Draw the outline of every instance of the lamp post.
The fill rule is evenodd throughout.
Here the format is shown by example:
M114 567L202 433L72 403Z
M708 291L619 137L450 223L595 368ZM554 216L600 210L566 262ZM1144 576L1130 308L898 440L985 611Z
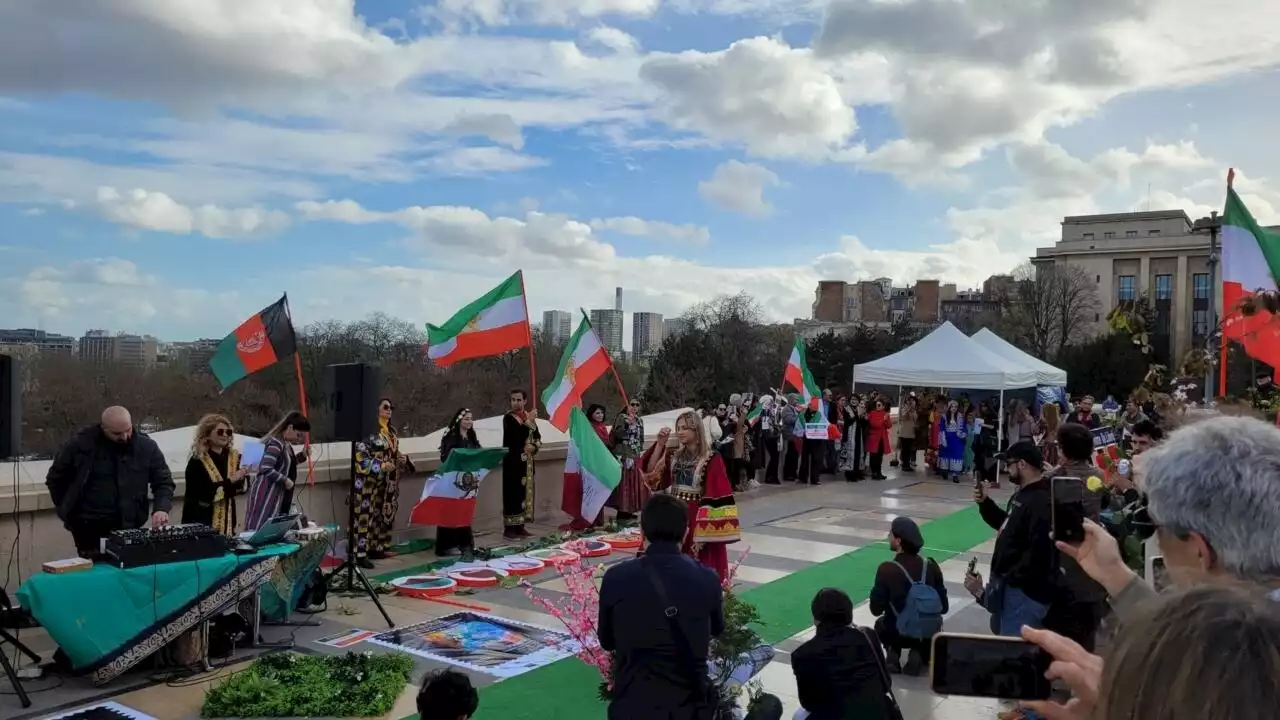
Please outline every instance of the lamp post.
M1220 331L1215 307L1217 282L1216 269L1219 261L1218 254L1218 240L1222 225L1217 211L1212 211L1210 216L1195 221L1192 228L1193 232L1208 232L1210 236L1210 252L1207 262L1209 278L1208 309L1207 315L1211 322L1206 344ZM1203 391L1206 405L1220 394L1225 394L1226 387L1217 388L1217 393L1212 392L1213 386L1214 353L1206 348L1210 357L1207 367Z

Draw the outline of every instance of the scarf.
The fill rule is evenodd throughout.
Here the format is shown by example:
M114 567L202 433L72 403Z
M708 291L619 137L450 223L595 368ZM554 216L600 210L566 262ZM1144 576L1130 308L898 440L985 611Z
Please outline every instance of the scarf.
M210 455L207 451L201 454L201 462L215 488L213 503L212 527L220 534L230 537L235 535L234 520L228 506L233 502L232 495L227 495L228 481L217 468ZM233 473L239 467L240 453L233 447L227 447L227 465L228 473Z

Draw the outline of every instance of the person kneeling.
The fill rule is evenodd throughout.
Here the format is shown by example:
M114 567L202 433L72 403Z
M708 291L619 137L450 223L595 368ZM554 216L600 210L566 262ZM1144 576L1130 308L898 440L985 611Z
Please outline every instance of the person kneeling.
M826 588L819 591L813 599L811 607L816 635L793 652L791 665L796 678L797 691L802 709L795 714L796 720L889 720L894 717L890 679L885 669L880 642L875 633L869 629L853 627L853 603L846 593L834 588Z
M923 538L917 524L907 516L893 519L889 539L890 547L896 558L879 566L870 596L870 611L878 617L874 627L887 651L887 664L890 672L902 672L901 653L905 649L909 654L904 672L909 675L918 675L928 666L933 636L942 629L943 617L949 609L949 601L941 568L932 560L922 557Z

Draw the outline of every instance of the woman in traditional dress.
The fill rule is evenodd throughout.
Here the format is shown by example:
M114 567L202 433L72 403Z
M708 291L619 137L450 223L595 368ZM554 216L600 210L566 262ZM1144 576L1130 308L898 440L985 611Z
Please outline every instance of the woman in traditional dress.
M294 445L303 442L311 429L309 421L301 412L292 411L283 418L262 438L264 453L250 486L246 504L245 531L257 531L270 519L279 514L283 499L294 486L294 481L290 479L290 470L295 461Z
M477 449L481 447L473 427L474 421L471 411L466 408L460 408L454 415L440 443L439 451L441 465L447 460L450 453L456 449ZM473 560L474 546L472 527L447 527L437 526L435 553L441 557L449 557L460 556L465 563Z
M510 411L503 418L503 445L509 453L504 457L502 476L504 526L504 538L517 540L531 537L525 526L534 519L535 459L542 442L537 423L537 409L526 409L527 395L523 389L514 389L509 394Z
M606 504L615 510L617 522L630 522L635 520L650 494L644 484L643 475L639 462L645 448L644 420L640 415L641 403L637 398L630 398L627 409L618 416L610 430L611 446L622 467L621 481Z
M965 430L964 447L963 472L976 474L976 459L974 449L978 439L981 426L981 421L977 414L977 407L971 404L967 404L963 412L963 418Z
M689 531L683 544L683 551L716 572L723 583L728 577L727 545L740 539L738 512L723 460L712 448L696 412L688 411L680 415L675 422L675 446L668 447L672 431L664 427L659 433L657 441L647 449L641 459L647 486L654 492L663 491L688 503Z
M368 569L373 567L372 561L393 557L391 532L399 507L399 474L402 469L412 470L412 464L407 457L399 452L398 434L390 422L394 409L391 399L383 398L379 401L378 429L362 442L355 443L355 492L357 505L355 515L356 561L359 566Z
M883 463L884 457L891 454L890 430L894 426L889 412L887 400L880 398L875 401L873 410L867 414L867 449L869 456L870 476L872 480L883 480L887 479L883 472Z
M1061 453L1057 437L1061 421L1059 407L1053 403L1045 403L1041 408L1041 416L1038 423L1037 431L1040 436L1039 444L1045 463L1045 467L1057 467L1061 461Z
M566 482L562 489L562 510L573 518L570 522L559 527L560 531L580 532L592 527L600 526L603 522L603 510L591 521L581 516L582 486L580 482L574 483ZM611 427L605 422L606 410L602 405L594 403L588 406L585 414L593 429L606 447L612 449Z
M938 421L938 432L940 440L938 463L939 471L955 483L959 483L959 475L963 472L966 431L964 417L960 414L957 402L953 400L948 403L945 411Z
M940 431L941 419L946 407L946 400L940 396L931 400L928 405L930 409L928 416L929 422L929 445L926 454L926 464L929 469L939 475L943 474L940 467L938 456L942 440Z
M203 417L197 425L185 474L186 490L181 521L185 524L201 524L211 526L219 533L229 537L235 537L237 525L235 495L243 490L244 480L250 469L240 467L240 454L234 447L234 432L230 421L223 415L211 414Z

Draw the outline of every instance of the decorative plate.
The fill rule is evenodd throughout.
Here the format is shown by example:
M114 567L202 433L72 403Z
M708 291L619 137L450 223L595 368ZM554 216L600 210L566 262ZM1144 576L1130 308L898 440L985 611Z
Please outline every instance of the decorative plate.
M436 597L453 593L458 583L448 577L432 574L425 575L409 576L394 579L390 583L398 594L411 597L424 598Z
M509 575L527 576L539 573L546 567L546 563L542 560L535 558L519 556L500 558L489 561L489 566L506 571Z
M509 573L506 570L490 567L461 570L449 573L449 577L464 587L487 587L496 586L502 578L507 577Z
M553 565L560 565L577 560L581 557L575 552L561 548L548 548L546 549L536 550L526 553L526 557L537 559Z
M597 539L606 542L616 549L628 549L639 548L642 543L642 538L639 534L629 533L620 533L616 534L606 535L594 539Z
M593 538L583 540L571 541L571 543L582 547L581 556L589 558L596 558L606 556L612 553L614 548L611 544L600 539Z

